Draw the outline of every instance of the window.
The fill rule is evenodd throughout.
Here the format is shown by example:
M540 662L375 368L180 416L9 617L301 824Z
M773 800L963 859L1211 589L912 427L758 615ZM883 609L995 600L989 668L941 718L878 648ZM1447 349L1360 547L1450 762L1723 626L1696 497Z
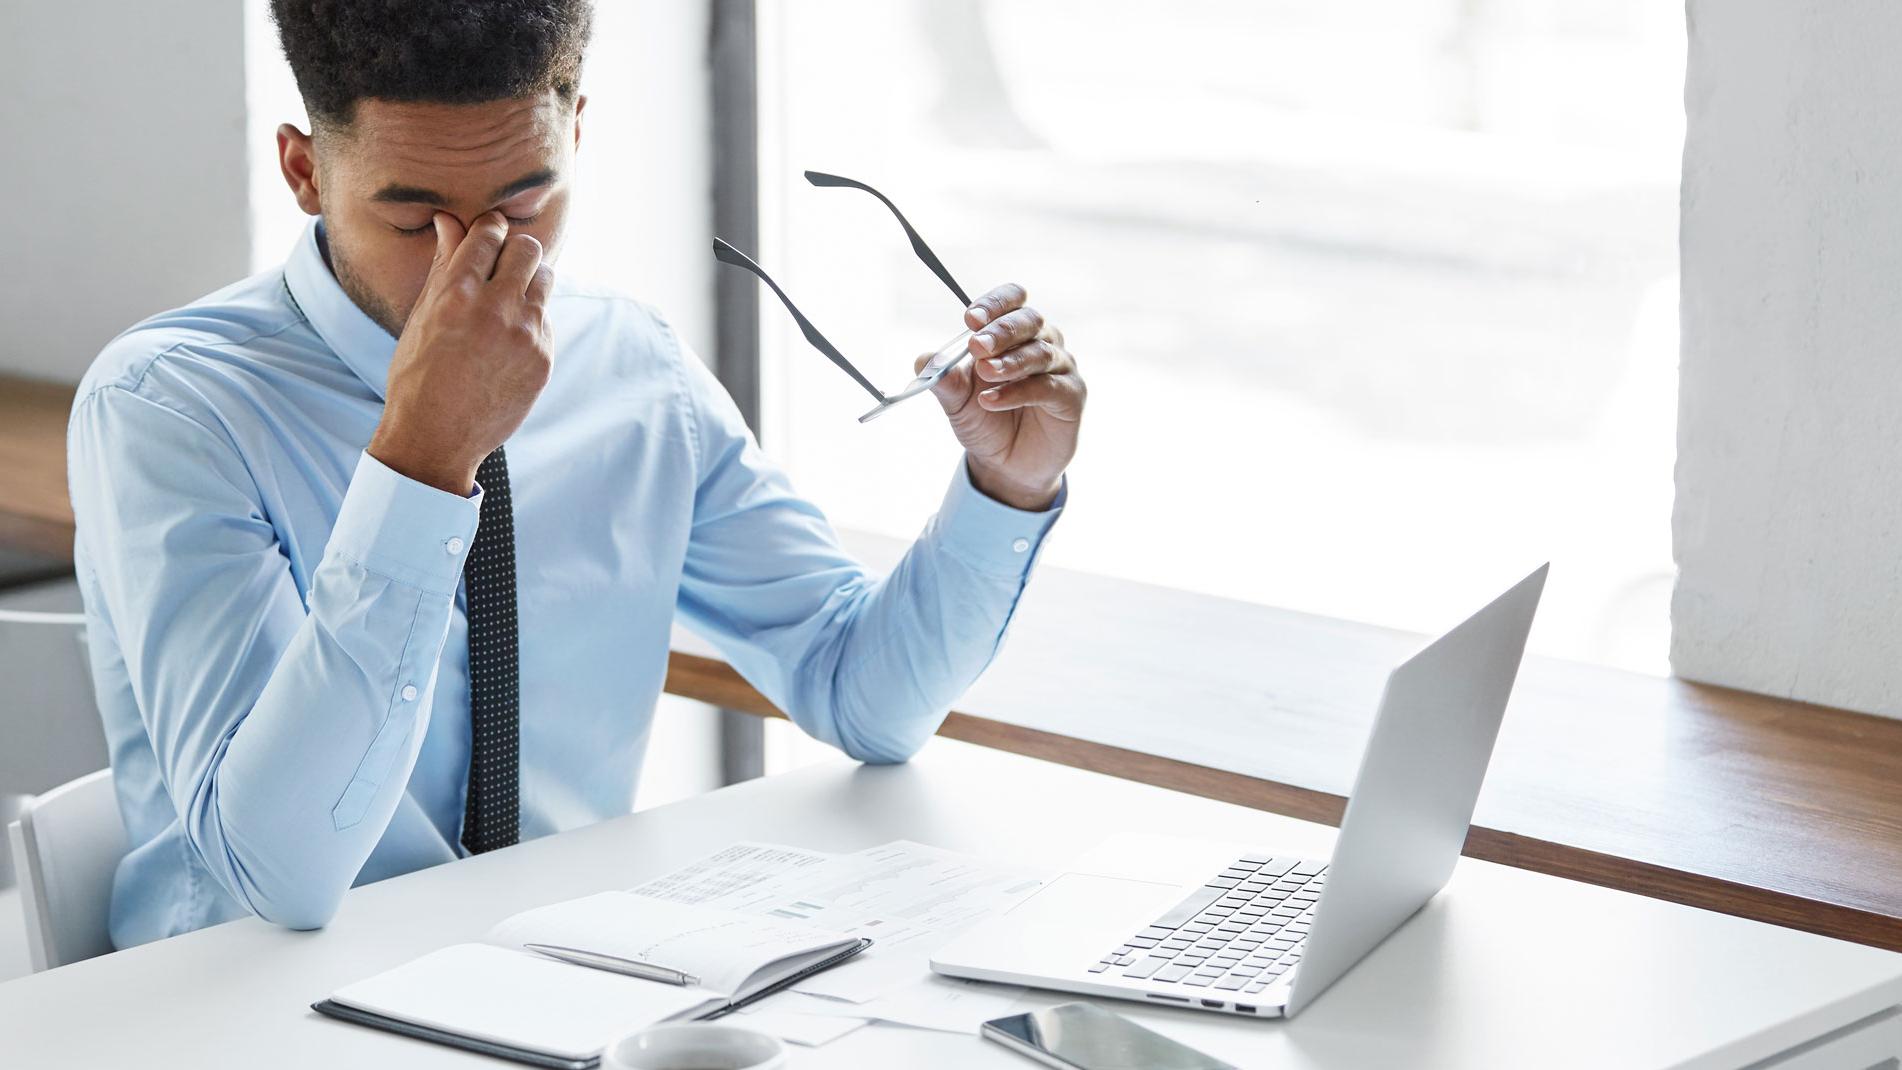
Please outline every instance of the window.
M1529 0L1347 2L1062 0L1025 4L816 0L760 7L762 262L874 381L902 381L913 357L959 330L957 302L914 260L886 211L870 198L806 186L804 168L860 177L892 196L969 289L1015 279L1067 334L1093 389L1069 514L1054 532L1045 562L1416 631L1443 629L1540 559L1555 565L1532 645L1537 652L1649 671L1665 671L1676 372L1676 207L1684 47L1681 10L1634 0L1575 6ZM921 400L862 427L863 393L805 345L771 297L762 295L767 446L839 526L910 538L935 507L958 454L935 406Z

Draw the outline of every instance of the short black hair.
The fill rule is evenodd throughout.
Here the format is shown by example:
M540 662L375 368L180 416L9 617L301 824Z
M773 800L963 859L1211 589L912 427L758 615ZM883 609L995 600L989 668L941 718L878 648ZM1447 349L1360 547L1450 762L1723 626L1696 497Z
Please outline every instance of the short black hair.
M284 52L313 123L345 127L353 120L356 102L363 99L464 104L515 98L553 89L566 100L575 95L592 21L592 0L271 0L271 11Z

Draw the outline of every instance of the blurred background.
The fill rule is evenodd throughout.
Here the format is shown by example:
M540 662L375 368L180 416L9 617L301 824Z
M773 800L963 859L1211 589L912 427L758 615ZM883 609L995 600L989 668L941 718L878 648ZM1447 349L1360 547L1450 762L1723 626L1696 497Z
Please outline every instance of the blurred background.
M1093 391L1069 507L1046 552L1046 563L1420 632L1449 627L1515 568L1555 563L1530 648L1539 653L1658 674L1667 672L1677 377L1677 187L1683 140L1684 18L1673 6L1629 0L1583 5L1531 0L1362 0L1333 4L1191 0L1159 9L1133 0L1021 3L825 1L761 7L761 259L835 342L883 384L957 330L958 302L917 260L884 209L865 196L805 184L805 168L860 177L894 198L968 291L1015 279L1065 332ZM930 405L907 406L862 427L863 393L808 346L770 296L762 313L762 430L768 447L840 526L909 539L934 508L958 450ZM799 733L773 725L771 764L817 752Z
M806 167L860 177L894 197L968 290L1020 280L1078 353L1093 392L1071 505L1047 552L1049 563L1416 631L1432 632L1463 616L1502 574L1549 556L1554 575L1532 645L1537 652L1651 672L1666 672L1677 341L1676 247L1685 45L1682 12L1639 0L1577 5L1534 0L1355 0L1343 3L1189 0L1166 8L1125 0L1003 4L829 0L761 8L762 256L844 351L902 381L911 356L957 331L958 302L918 263L883 209L865 197L804 184ZM764 312L767 442L841 526L909 537L934 507L956 452L937 415L921 405L860 428L863 397L770 307Z

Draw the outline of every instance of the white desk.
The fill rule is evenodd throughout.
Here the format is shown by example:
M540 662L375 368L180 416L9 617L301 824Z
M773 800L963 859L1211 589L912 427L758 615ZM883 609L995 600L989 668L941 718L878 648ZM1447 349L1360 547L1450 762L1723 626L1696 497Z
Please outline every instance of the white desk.
M1333 829L937 739L908 767L862 768L840 760L352 891L327 931L294 934L250 919L0 985L0 1064L24 1067L94 1066L495 1068L509 1065L324 1019L306 1008L334 988L448 943L472 938L506 914L546 902L637 883L739 838L849 851L900 837L1027 862L1076 853L1116 830L1175 832L1258 843L1278 851L1325 855ZM1465 859L1448 890L1298 1019L1279 1023L1112 1002L1115 1009L1245 1068L1728 1068L1764 1063L1791 1070L1870 1067L1902 1051L1902 956ZM819 1049L795 1048L794 1067L915 1066L1029 1068L1032 1064L975 1037L873 1025ZM1820 1036L1827 1046L1789 1055Z

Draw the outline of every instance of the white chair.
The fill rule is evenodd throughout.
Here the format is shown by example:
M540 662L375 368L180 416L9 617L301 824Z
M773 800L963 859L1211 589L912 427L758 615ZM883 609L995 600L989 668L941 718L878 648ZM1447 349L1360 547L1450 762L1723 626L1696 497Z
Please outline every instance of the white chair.
M35 795L108 765L108 754L92 684L82 614L0 609L0 740L0 795Z
M86 775L35 798L8 831L24 909L31 966L36 972L112 952L108 926L114 872L127 849L125 832L117 804L110 768Z
M0 808L5 818L20 815L8 828L11 850L0 851L1 888L18 881L30 967L36 971L112 951L106 930L112 875L127 848L107 765L107 752L87 665L83 618L81 614L0 610L0 679L5 681L0 708Z

